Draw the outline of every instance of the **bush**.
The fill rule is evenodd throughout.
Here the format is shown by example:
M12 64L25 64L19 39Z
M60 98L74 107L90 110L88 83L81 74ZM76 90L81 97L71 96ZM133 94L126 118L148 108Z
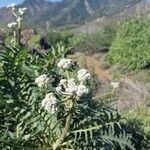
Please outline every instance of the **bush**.
M149 68L150 66L150 22L142 20L130 20L132 21L128 21L122 24L113 43L109 53L108 54L106 58L106 65L110 66L114 64L118 64L124 66L125 68L132 69L140 69Z
M116 33L116 26L112 25L106 25L103 30L103 31L96 33L95 33L84 35L79 36L73 39L79 42L76 45L76 46L78 50L78 51L82 51L85 52L85 48L88 53L103 52L107 52L109 49L111 45L113 40L114 40Z
M71 37L72 39L73 35L71 32L67 31L50 31L48 32L44 35L44 37L48 43L52 45L53 46L57 45L58 43L63 45L67 47L69 46L69 41Z
M40 40L41 38L39 34L35 34L37 35L32 36L28 42L28 46L33 49L33 48L36 49L40 49L41 48L40 44Z
M113 25L106 25L104 28L103 32L101 33L97 33L89 35L87 39L88 39L91 44L97 52L101 51L106 50L106 52L108 51L111 45L114 38L115 38L116 32L116 27Z
M141 108L137 108L131 111L126 113L125 115L128 119L127 118L128 130L129 132L129 129L132 134L136 144L134 145L136 145L136 149L139 150L146 150L150 149L150 119L149 115L150 117L150 112L149 108L143 107L139 107Z

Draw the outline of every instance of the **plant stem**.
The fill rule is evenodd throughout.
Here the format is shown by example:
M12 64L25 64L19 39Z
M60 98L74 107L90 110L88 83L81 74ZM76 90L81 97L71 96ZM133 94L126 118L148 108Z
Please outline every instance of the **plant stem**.
M65 71L66 73L68 81L69 79L69 74L67 70Z
M106 96L113 95L114 94L113 90L112 92L109 92L102 95L97 96L92 98L92 100L94 100L105 97Z
M65 126L62 134L58 140L57 139L56 143L53 144L53 150L56 150L60 147L68 133L70 129L71 120L72 116L72 113L71 113L67 116Z

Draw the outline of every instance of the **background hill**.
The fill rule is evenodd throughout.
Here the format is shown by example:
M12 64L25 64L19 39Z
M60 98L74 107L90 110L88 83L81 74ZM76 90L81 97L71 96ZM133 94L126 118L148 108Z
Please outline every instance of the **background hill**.
M106 25L115 25L119 24L123 21L128 20L132 18L140 18L149 19L150 17L150 3L148 3L144 1L141 1L137 3L129 7L130 6L128 6L118 13L117 13L110 15L104 15L103 17L99 17L78 27L74 29L73 28L73 32L77 34L89 33L94 33L101 32Z
M52 3L45 0L26 0L18 7L26 7L30 10L29 11L26 17L27 22L31 25L40 27L49 26L54 26L75 25L80 25L98 18L115 15L120 13L126 9L131 7L144 0L63 0L60 2L56 2ZM10 12L7 8L1 8L0 11L0 24L3 25L13 20L13 18Z

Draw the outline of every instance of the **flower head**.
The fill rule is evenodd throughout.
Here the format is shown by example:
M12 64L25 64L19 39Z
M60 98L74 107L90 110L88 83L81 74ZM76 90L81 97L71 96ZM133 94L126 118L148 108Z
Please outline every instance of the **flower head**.
M9 28L13 28L17 26L17 23L15 22L10 22L12 23L8 23L7 26Z
M41 104L42 106L43 108L44 106L44 110L45 109L49 112L53 114L57 111L58 107L57 109L57 101L58 101L56 97L55 97L53 93L50 93L46 95L44 99L43 99Z
M91 78L91 75L87 69L82 69L78 71L77 76L78 80L81 82L88 80Z
M119 82L111 82L111 84L114 90L115 89L119 87Z
M46 74L44 74L35 79L35 83L41 88L43 87L47 87L49 82L49 79Z
M27 9L26 7L22 8L19 8L18 12L21 16L24 15Z
M61 59L59 63L57 65L58 67L63 69L67 69L71 68L74 64L74 62L70 59L62 58L64 59Z
M17 5L14 3L12 3L8 5L7 8L15 8Z
M67 88L66 89L66 93L69 93L71 95L75 94L75 93L77 90L77 86L75 82L75 80L76 79L72 78L68 80Z
M62 91L62 87L61 86L57 86L59 87L56 87L56 91L59 93L63 92Z
M56 87L56 91L60 94L70 95L72 96L76 96L80 97L86 94L88 94L89 91L87 87L86 86L82 84L78 85L77 84L74 78L72 78L68 80L64 79L61 80L58 87Z
M61 79L59 85L63 85L63 86L67 84L68 81L65 79Z
M84 85L79 85L76 92L77 96L80 97L89 93L89 89Z

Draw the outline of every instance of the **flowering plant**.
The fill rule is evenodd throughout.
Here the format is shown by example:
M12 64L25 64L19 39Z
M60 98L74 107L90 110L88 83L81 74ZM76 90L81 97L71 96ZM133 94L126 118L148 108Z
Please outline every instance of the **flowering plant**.
M14 46L6 49L7 50L0 54L0 62L2 63L0 73L0 109L0 120L1 118L0 127L0 149L54 149L52 150L61 149L90 149L124 149L134 149L134 147L130 140L131 139L122 128L120 123L122 120L119 114L113 109L110 106L93 100L93 92L90 83L92 77L90 73L87 69L79 69L75 62L68 58L63 58L56 64L59 58L65 55L67 51L64 47L52 48L51 52L50 52L41 59L35 54L35 57L30 55L27 50L22 48L20 44L20 27L24 12L25 12L26 8L19 9L13 4L8 7L11 8L14 15L16 17L16 21L8 25L8 27L12 28L14 32Z
M72 148L75 149L85 148L92 149L94 148L94 144L96 141L99 147L107 147L106 144L110 145L106 142L113 139L107 139L108 136L120 128L116 129L115 125L120 120L118 114L112 114L112 110L107 106L103 104L101 106L95 102L92 97L92 90L89 83L92 77L90 73L87 69L80 69L75 65L74 61L68 58L63 58L57 63L56 67L60 76L54 87L49 81L52 78L45 74L41 75L35 79L35 81L39 87L41 91L44 90L45 96L43 100L41 100L41 107L44 108L47 113L51 116L49 119L53 128L53 132L50 134L54 135L50 143L52 149L54 150L63 148L68 149ZM121 146L128 147L134 149L133 145L128 143L127 144L119 143ZM105 109L110 109L107 115L105 113ZM99 143L95 137L100 138ZM117 136L113 135L115 138L119 138ZM110 133L107 131L110 130ZM105 144L100 143L104 142Z
M13 33L14 37L11 41L11 43L15 46L19 45L20 44L20 40L21 24L23 20L25 12L26 14L27 8L25 7L21 8L17 8L16 4L14 3L11 4L7 6L8 9L12 9L11 10L15 18L15 21L10 23L8 23L7 27L11 29L13 29Z

